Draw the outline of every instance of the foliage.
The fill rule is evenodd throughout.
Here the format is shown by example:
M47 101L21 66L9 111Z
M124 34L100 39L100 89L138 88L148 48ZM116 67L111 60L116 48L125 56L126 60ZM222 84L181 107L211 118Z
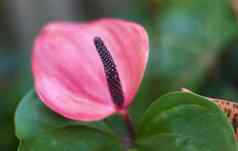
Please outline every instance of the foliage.
M146 112L141 121L138 129L136 141L133 149L135 150L148 151L146 150L155 151L222 151L227 150L232 151L236 151L236 141L234 135L233 128L223 112L218 109L217 106L203 97L190 93L174 92L163 96L153 103ZM111 125L102 121L94 123L84 123L66 120L50 110L42 104L33 91L31 91L22 100L17 109L15 118L16 130L16 134L20 141L19 151L29 151L33 150L38 151L50 151L52 150L65 151L63 150L72 151L76 150L81 151L101 151L105 150L112 151L120 151L124 150L120 138L116 136L114 132L110 129Z

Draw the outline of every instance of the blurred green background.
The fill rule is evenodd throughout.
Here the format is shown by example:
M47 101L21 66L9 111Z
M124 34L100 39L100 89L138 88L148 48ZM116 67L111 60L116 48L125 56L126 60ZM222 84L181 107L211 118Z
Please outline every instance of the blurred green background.
M237 23L238 11L238 0L149 0L40 0L2 0L0 3L0 151L15 151L17 146L18 142L14 134L14 112L17 104L27 91L32 88L31 71L30 67L32 42L37 33L43 25L50 21L60 20L69 21L84 21L106 17L113 17L127 19L135 21L143 25L149 34L150 40L150 57L148 66L143 83L132 108L133 117L140 117L147 106L155 99L166 92L178 90L183 87L188 88L196 92L204 95L238 101L238 27Z

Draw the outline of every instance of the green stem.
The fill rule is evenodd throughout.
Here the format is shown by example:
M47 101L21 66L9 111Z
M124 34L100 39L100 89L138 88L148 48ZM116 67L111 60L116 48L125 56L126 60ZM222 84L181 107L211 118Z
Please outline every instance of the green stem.
M127 136L123 138L123 141L122 139L124 146L125 144L125 149L127 150L132 147L134 146L135 140L135 130L134 125L127 110L123 112L120 113L122 114L120 114L127 128Z

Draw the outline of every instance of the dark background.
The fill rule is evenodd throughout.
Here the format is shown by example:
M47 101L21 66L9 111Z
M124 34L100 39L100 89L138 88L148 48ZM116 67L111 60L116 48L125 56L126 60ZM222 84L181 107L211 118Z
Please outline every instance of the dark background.
M225 98L233 101L238 100L238 27L237 23L238 1L224 0L1 0L0 3L0 151L12 151L16 150L18 142L14 134L14 112L18 103L21 99L32 87L31 71L30 67L31 63L31 50L33 41L38 32L43 25L50 21L84 21L106 17L113 17L127 19L135 21L143 25L149 34L150 40L150 56L145 78L132 109L135 117L139 117L148 105L159 96L170 91L175 91L185 87L204 95L215 97Z

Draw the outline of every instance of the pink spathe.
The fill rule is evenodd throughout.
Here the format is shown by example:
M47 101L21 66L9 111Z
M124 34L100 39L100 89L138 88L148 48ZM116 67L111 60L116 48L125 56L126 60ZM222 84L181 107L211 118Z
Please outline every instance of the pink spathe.
M147 62L149 49L148 42L148 37L143 27L135 23L117 19L102 19L97 21L85 23L59 22L49 24L42 29L35 41L32 59L32 66L35 88L37 94L44 104L54 111L69 119L84 121L93 121L100 120L114 113L121 112L128 109L134 98L142 80ZM116 65L119 75L124 96L123 108L119 109L113 103L109 89L102 62L93 42L95 37L99 37L103 40L111 55Z

